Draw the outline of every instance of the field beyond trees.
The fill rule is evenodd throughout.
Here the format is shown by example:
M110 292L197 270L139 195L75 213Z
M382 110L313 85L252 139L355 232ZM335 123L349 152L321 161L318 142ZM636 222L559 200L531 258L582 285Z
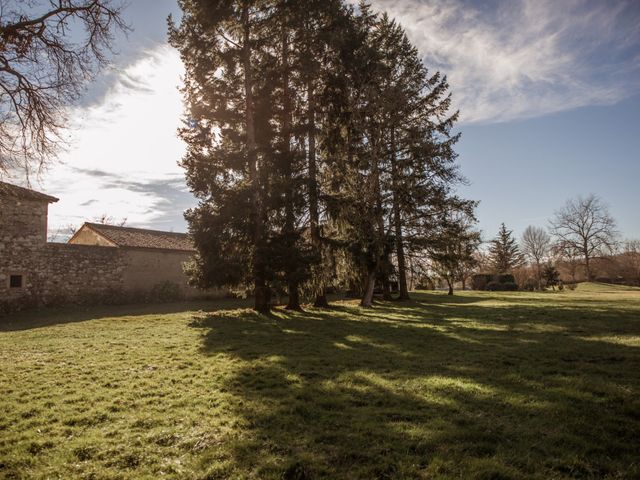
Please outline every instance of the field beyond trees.
M560 478L639 478L640 470L640 289L583 283L576 291L537 293L466 292L453 297L438 293L412 293L412 302L380 304L365 310L350 301L338 302L332 310L308 309L306 313L276 311L268 317L230 303L200 306L209 313L184 305L97 308L30 314L0 321L0 478L209 478L301 479L324 478L402 479L417 478L539 479Z

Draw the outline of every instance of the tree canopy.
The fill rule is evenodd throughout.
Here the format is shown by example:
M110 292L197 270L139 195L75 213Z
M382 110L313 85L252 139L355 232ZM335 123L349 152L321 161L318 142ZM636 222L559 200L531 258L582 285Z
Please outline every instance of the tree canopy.
M303 296L324 307L327 288L338 286L358 292L365 307L371 305L376 284L390 299L392 279L398 279L400 298L408 298L407 263L413 252L424 250L447 209L458 201L450 192L460 179L454 147L460 135L451 133L458 114L450 111L451 98L446 77L437 72L429 72L401 27L385 14L376 14L364 2L356 7L341 1L228 1L180 0L183 15L178 25L170 21L170 41L180 52L187 71L183 92L187 107L185 125L179 133L189 148L182 162L189 186L200 202L186 214L199 254L188 270L194 283L203 287L224 286L255 294L255 309L268 312L272 291L287 293L289 309L299 309Z

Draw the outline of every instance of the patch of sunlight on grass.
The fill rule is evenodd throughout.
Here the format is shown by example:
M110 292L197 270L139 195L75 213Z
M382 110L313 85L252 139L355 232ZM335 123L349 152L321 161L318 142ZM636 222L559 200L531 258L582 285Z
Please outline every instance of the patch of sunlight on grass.
M621 345L631 347L640 347L640 336L634 335L601 335L599 336L586 336L576 337L582 340L586 341L603 342L608 343L616 345Z
M281 331L284 333L296 335L304 335L308 334L306 332L292 329L282 329Z
M265 357L266 361L274 363L283 363L286 361L286 357L282 355L269 355Z
M449 318L449 323L458 327L466 329L475 330L498 331L506 331L510 328L506 325L501 325L493 323L485 322L471 322L467 319L461 318Z
M349 335L344 337L345 341L352 343L364 345L378 349L396 351L402 355L406 352L400 352L397 345L390 343L386 343L377 341L371 338L360 336Z
M465 335L456 333L451 326L432 326L430 329L442 334L443 335L455 340L466 343L477 344L482 343L478 340Z
M519 324L513 328L517 331L528 332L551 333L559 333L567 331L567 327L560 325L555 324L545 323L523 322L525 323L517 323Z
M493 389L474 381L460 377L447 377L434 375L427 378L426 384L431 388L438 390L452 391L460 391L477 395L491 396L496 393Z

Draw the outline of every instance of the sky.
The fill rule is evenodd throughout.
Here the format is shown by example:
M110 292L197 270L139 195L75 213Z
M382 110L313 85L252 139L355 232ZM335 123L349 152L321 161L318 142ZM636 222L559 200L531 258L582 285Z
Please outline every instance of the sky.
M640 1L538 0L470 1L458 0L372 0L374 9L387 11L403 25L430 70L446 73L460 118L456 129L463 134L457 148L462 172L469 182L458 190L465 197L481 201L476 214L485 239L493 237L503 221L518 237L527 225L546 226L549 218L570 198L595 193L608 205L624 237L640 239ZM176 135L182 111L179 87L182 73L180 58L166 42L166 16L180 14L175 0L130 0L124 16L133 31L116 38L114 63L88 90L80 103L72 108L68 148L33 186L61 199L50 207L50 231L107 214L117 220L127 219L127 225L175 231L187 231L182 212L195 204L178 163L185 148Z

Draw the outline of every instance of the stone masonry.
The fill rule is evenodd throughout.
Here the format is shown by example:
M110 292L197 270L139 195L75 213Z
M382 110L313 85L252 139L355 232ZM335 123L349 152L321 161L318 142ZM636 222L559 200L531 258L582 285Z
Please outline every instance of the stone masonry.
M171 285L170 293L185 297L201 296L203 292L189 287L181 265L190 258L193 252L177 251L148 248L120 248L115 246L51 243L46 242L48 204L58 200L54 197L0 182L0 312L45 305L61 305L71 303L115 303L143 301L157 287Z

